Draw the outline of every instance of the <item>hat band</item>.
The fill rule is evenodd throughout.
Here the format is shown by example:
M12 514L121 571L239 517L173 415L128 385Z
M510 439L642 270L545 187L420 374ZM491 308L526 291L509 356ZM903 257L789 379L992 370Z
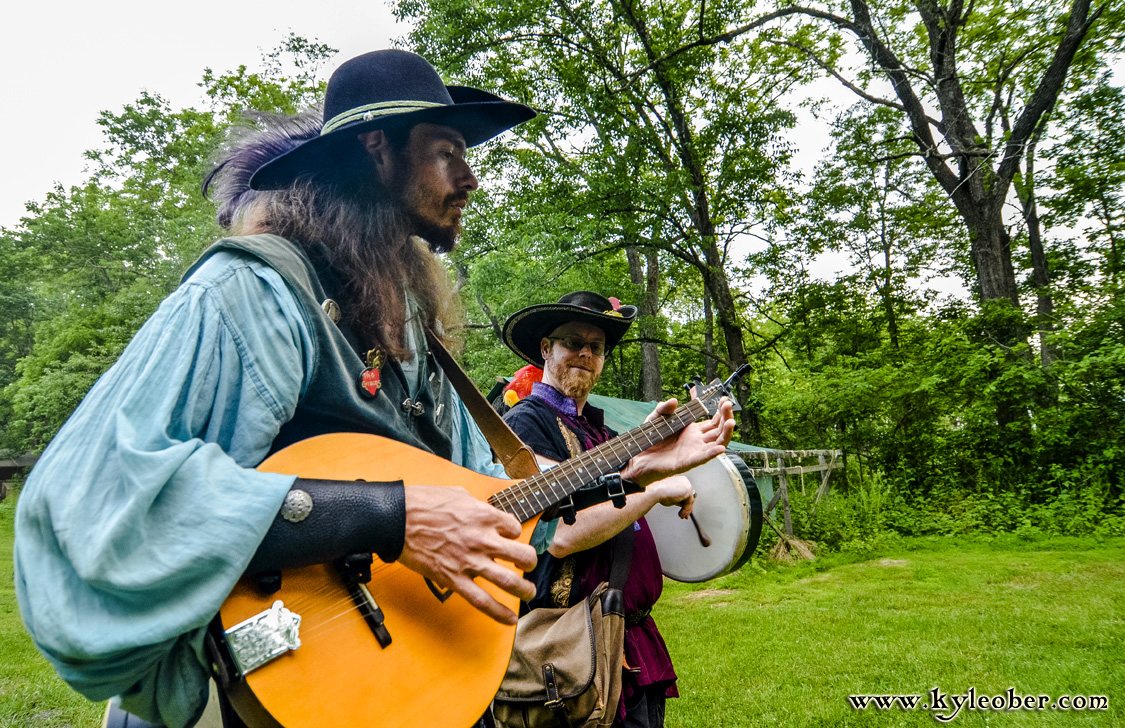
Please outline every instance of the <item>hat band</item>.
M321 133L321 137L345 125L357 121L370 121L379 117L405 113L447 105L439 103L420 101L390 101L364 105L351 109L334 117L324 124Z

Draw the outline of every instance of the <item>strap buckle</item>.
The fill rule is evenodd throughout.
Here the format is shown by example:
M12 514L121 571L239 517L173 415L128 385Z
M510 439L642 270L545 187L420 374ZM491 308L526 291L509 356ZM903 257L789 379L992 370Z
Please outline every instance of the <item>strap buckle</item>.
M611 473L598 478L597 483L598 487L604 488L608 498L613 504L616 509L624 508L626 504L626 491L623 480L619 473Z
M557 509L559 516L561 516L566 525L573 525L576 521L576 516L577 508L575 504L573 496L569 496L559 503Z

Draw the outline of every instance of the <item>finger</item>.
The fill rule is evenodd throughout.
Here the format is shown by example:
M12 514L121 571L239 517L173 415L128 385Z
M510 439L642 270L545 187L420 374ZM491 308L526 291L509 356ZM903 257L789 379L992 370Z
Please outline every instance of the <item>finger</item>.
M717 425L709 420L698 424L699 424L697 431L704 440L715 440L722 436L723 425Z
M705 460L710 460L725 453L727 445L721 442L717 442L707 447Z
M490 510L500 515L496 527L497 533L507 539L516 539L522 532L522 526L515 516L495 509L490 506Z
M723 398L709 421L713 426L718 427L722 425L726 420L733 417L733 407L727 398Z
M673 413L678 406L678 402L676 398L671 398L671 399L658 403L655 409L646 417L646 421L650 421L659 416L667 416Z
M499 602L480 586L467 577L456 578L450 588L459 594L475 608L501 624L514 625L517 621L517 615Z
M512 569L503 565L490 562L478 575L510 594L517 597L522 601L529 601L535 597L536 589L534 584Z
M503 539L491 544L490 548L485 551L490 559L497 559L510 562L525 572L534 569L538 561L535 549L529 545L508 539Z

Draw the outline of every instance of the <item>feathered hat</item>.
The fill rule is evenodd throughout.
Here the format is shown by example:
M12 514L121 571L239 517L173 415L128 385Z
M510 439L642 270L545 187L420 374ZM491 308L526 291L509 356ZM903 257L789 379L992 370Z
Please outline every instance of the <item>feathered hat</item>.
M409 52L391 49L371 52L349 60L339 67L329 80L324 103L323 122L318 136L260 166L250 179L250 187L257 190L281 189L303 176L314 177L349 163L363 150L357 135L377 129L408 128L419 123L431 123L452 127L462 133L468 146L477 145L536 115L531 108L478 89L445 85L437 71L422 57Z
M539 367L544 365L540 347L541 340L559 326L568 322L581 322L595 325L605 333L607 354L617 345L637 315L637 308L630 305L622 305L615 299L607 299L599 294L587 291L576 291L562 296L557 303L530 306L515 313L505 323L502 332L505 344L524 360Z

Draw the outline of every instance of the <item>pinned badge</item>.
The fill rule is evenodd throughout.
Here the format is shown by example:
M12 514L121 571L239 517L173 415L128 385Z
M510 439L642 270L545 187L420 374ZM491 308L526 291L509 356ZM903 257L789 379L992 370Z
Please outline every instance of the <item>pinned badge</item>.
M362 372L360 380L360 387L361 391L372 397L376 396L381 386L381 379L380 370L368 367Z
M362 392L371 397L376 397L381 386L381 376L380 372L381 368L385 362L386 356L384 352L378 348L374 348L366 353L365 360L367 367L361 374L359 385Z
M321 303L322 309L329 318L334 324L339 324L342 316L342 312L338 303L332 299L328 298Z

